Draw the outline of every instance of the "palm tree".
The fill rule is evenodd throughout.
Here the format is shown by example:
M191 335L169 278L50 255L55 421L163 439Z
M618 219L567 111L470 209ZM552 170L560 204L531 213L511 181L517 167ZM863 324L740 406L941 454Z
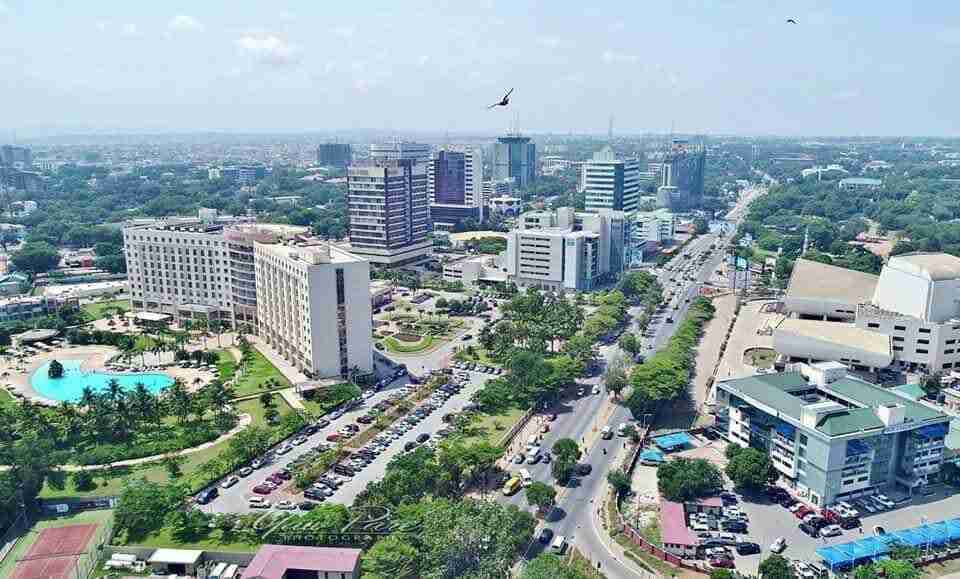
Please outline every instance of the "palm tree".
M134 416L140 421L146 422L152 417L154 409L155 401L154 397L142 382L138 382L135 386L134 390L131 395L132 400L131 404Z
M192 409L191 396L181 379L175 379L174 382L167 391L171 408L179 423L183 424L189 416Z
M112 406L116 407L118 401L122 395L122 390L119 383L116 379L111 379L108 383L107 395L109 399Z

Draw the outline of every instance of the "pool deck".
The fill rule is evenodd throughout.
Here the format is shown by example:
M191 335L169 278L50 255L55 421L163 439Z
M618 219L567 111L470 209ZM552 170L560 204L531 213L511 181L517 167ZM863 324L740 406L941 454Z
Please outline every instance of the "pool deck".
M39 352L22 361L9 357L0 358L0 384L10 391L40 404L57 405L61 402L43 396L31 387L30 378L37 369L48 361L55 359L59 361L72 360L81 361L81 370L111 373L123 373L104 368L106 362L120 351L114 347L98 345L72 346L68 345L51 352ZM197 389L200 384L210 381L214 376L211 372L193 368L183 368L174 365L154 371L182 380L189 390ZM147 353L144 360L148 366L156 366L161 363L153 353ZM163 357L163 363L169 363L171 354L167 353Z

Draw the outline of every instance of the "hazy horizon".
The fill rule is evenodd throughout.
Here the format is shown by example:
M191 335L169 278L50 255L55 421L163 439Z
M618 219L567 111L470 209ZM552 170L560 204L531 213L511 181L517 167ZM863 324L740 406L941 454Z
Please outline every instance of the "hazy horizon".
M0 109L0 140L83 134L286 134L360 132L495 135L514 125L531 134L605 135L611 115L615 134L682 134L847 137L910 136L935 137L960 135L954 103L960 42L960 4L937 2L921 12L910 5L881 6L861 0L844 3L728 2L614 3L585 14L582 3L477 2L457 5L427 1L405 3L209 2L124 3L116 0L62 4L47 0L0 0L0 60L5 106ZM509 109L486 110L511 86L516 89Z

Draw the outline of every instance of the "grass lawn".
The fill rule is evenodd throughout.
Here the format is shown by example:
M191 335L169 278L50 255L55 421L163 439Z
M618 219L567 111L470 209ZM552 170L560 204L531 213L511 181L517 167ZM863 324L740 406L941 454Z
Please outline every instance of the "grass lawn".
M48 528L56 528L74 524L107 523L113 518L113 510L94 510L76 513L64 516L39 519L28 532L17 544L0 565L0 577L11 577L18 558L25 555L41 530Z
M0 408L5 407L13 406L15 403L14 397L6 390L0 389Z
M525 411L519 408L512 408L499 414L490 414L480 413L475 421L471 423L463 440L468 444L483 441L493 445L499 444L500 440L524 415Z
M131 545L155 548L169 548L190 549L250 553L257 551L261 544L252 544L236 541L222 542L222 531L214 530L206 537L190 543L182 543L175 541L170 535L168 527L163 527L156 533L149 535L143 539L130 543Z
M220 378L225 381L232 379L235 373L237 365L236 360L231 352L227 350L221 350L218 352L219 358L217 365Z
M433 336L426 335L418 342L404 342L392 337L385 338L380 342L384 344L388 351L396 353L416 353L424 351L428 349L440 339Z
M81 309L91 321L107 317L107 308L122 308L124 312L131 310L129 300L110 300L93 303L83 305Z
M475 355L471 356L467 353L466 349L462 349L455 355L455 359L463 361L468 361L478 363L483 365L499 367L500 363L492 359L488 351L482 347L474 346L473 351Z
M68 475L66 484L62 490L51 487L47 481L39 495L43 498L98 496L113 496L119 494L124 480L144 478L158 482L165 482L169 480L168 472L161 462L135 467L130 467L96 471L94 475L95 488L88 491L79 491L74 488L72 478ZM215 457L229 445L229 440L185 456L181 468L184 479L206 462ZM266 425L263 406L256 398L236 403L238 412L252 415L252 425ZM281 396L274 395L280 418L291 412L291 408Z
M236 397L263 392L258 386L272 378L280 384L280 388L290 388L292 383L262 354L254 349L252 359L241 376L236 381L234 388ZM223 364L223 354L218 366ZM229 352L223 352L229 357Z

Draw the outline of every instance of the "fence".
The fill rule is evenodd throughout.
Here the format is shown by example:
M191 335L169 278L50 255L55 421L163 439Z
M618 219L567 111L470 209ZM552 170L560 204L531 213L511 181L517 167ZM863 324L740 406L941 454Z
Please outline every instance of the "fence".
M498 442L498 446L503 447L509 446L513 439L527 424L534 414L534 410L530 409L514 424L509 431L502 436Z

